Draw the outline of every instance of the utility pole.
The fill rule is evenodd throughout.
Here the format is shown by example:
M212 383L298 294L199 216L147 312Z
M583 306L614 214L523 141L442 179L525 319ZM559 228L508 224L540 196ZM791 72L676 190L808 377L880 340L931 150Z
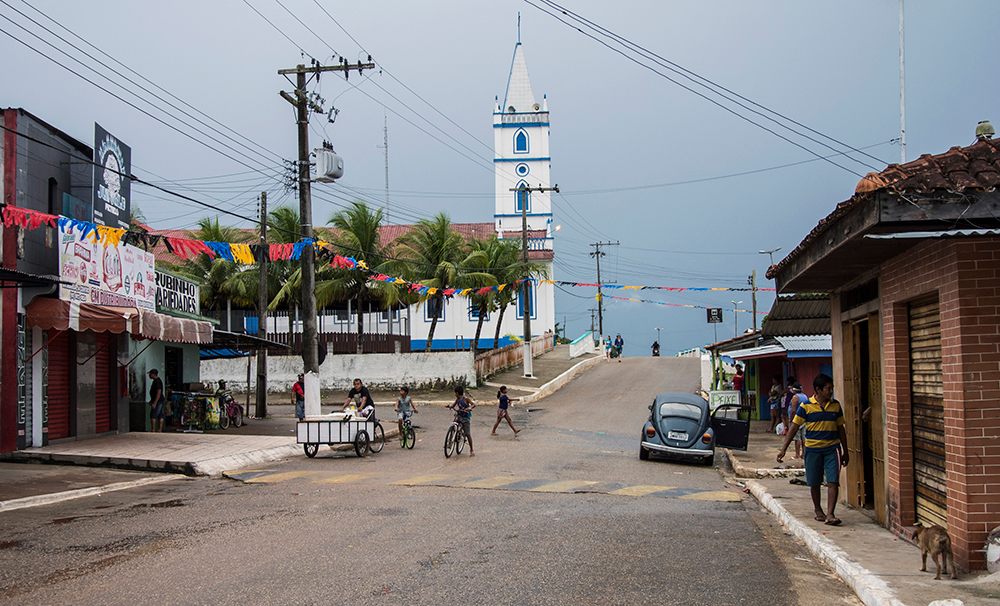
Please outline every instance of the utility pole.
M906 131L905 108L905 59L904 8L904 0L899 0L899 30L898 34L899 42L899 89L900 143L900 163L906 163Z
M756 276L757 274L756 269L753 269L751 275L748 279L748 282L751 287L752 303L752 321L753 331L756 332L757 328L757 294L758 290L756 280Z
M385 174L384 178L385 182L385 208L384 217L387 224L389 221L390 210L389 189L389 151L387 129L387 115L384 115L383 138L383 144L375 147L382 149L384 153L384 166Z
M600 249L605 246L617 246L621 243L617 241L613 242L608 241L592 243L591 246L595 248L594 252L589 253L591 257L596 259L597 278L598 290L597 294L598 308L598 326L599 334L603 337L604 333L603 324L603 299L601 283L600 259L606 254Z
M524 343L522 347L523 355L523 377L533 378L533 360L531 352L531 324L530 313L532 304L531 295L531 285L530 280L526 279L522 284L521 300L523 320ZM527 228L527 210L531 192L543 193L552 191L559 193L558 185L550 187L540 185L535 187L522 186L518 188L511 188L510 192L518 192L518 201L521 207L522 229L522 260L526 267L529 262Z
M257 336L261 339L267 339L267 309L268 303L267 272L267 263L268 257L265 253L267 244L267 220L268 216L267 203L267 192L260 192L260 232L259 236L260 250L258 265L259 276L258 291L258 325ZM255 417L262 419L267 417L267 349L261 346L257 351L257 373Z
M279 91L280 96L296 108L296 115L298 142L298 170L301 234L302 239L313 239L308 127L310 110L316 113L324 113L322 105L308 96L306 86L314 76L317 80L322 72L343 72L346 79L352 70L361 71L376 67L370 62L351 64L343 60L339 65L325 66L315 61L309 66L300 64L293 68L278 70L278 75L287 76L294 74L296 78L294 94ZM315 286L315 250L313 246L305 246L301 256L302 278L301 291L303 322L302 347L306 393L306 414L315 415L320 414L319 372Z

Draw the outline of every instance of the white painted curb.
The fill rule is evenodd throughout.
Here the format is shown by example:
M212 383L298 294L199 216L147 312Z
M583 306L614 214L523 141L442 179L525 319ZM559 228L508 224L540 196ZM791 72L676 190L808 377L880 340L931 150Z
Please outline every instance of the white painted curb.
M829 565L856 594L866 606L905 606L896 596L894 592L885 581L851 559L846 552L789 513L778 501L771 496L761 484L753 480L746 480L745 485L761 505L775 516L789 532L804 542L814 556Z
M580 362L550 381L539 387L537 391L521 398L519 404L524 405L533 403L545 398L563 387L592 366L595 366L606 359L602 357L594 357Z
M69 500L129 489L137 487L185 478L187 476L176 474L162 474L129 481L41 495L37 495L5 501L0 501L0 513L20 509L52 504Z
M746 466L742 464L730 449L724 448L723 451L729 461L735 476L739 478L784 478L801 477L805 475L805 468L755 468Z
M235 470L255 465L287 459L304 452L301 446L293 442L286 446L280 446L200 461L191 462L191 467L193 474L201 476L221 476L224 471Z

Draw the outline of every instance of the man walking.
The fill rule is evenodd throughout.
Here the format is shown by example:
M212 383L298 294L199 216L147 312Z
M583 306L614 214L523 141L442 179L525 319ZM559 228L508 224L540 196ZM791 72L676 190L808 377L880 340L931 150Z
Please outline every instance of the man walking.
M305 416L304 409L305 396L304 395L304 374L300 373L297 378L297 380L292 389L293 401L295 408L295 415L298 421L303 421Z
M151 381L149 396L150 398L150 409L151 431L156 432L162 432L164 427L165 419L165 401L163 391L163 382L158 376L158 369L150 369L147 376Z
M842 521L835 516L839 487L840 467L848 464L847 440L843 413L840 403L833 398L833 379L827 375L821 374L814 379L814 395L808 402L800 404L791 422L794 426L787 435L776 461L781 463L790 443L801 426L805 425L804 458L807 484L810 488L816 520L832 526L838 526ZM825 478L827 485L827 514L821 506L821 484Z

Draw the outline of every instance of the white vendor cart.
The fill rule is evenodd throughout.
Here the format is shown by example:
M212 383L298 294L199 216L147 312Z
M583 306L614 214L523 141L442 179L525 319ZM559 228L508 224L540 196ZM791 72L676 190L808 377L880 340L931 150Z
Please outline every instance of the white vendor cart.
M357 456L364 457L370 451L376 453L381 451L385 442L383 426L376 420L361 418L343 413L334 413L327 415L307 417L297 423L296 431L297 443L302 444L307 457L311 458L315 457L321 444L326 444L332 446L342 444L353 444Z

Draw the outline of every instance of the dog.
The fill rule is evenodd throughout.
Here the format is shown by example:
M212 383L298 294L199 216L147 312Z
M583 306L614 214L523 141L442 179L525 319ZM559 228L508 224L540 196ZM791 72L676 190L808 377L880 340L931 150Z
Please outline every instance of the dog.
M935 580L940 580L942 571L947 575L949 566L951 570L950 579L957 579L957 574L952 555L950 539L945 529L937 525L923 526L917 523L913 537L921 551L922 566L920 570L926 572L926 562L928 554L930 554L936 566L936 573Z

